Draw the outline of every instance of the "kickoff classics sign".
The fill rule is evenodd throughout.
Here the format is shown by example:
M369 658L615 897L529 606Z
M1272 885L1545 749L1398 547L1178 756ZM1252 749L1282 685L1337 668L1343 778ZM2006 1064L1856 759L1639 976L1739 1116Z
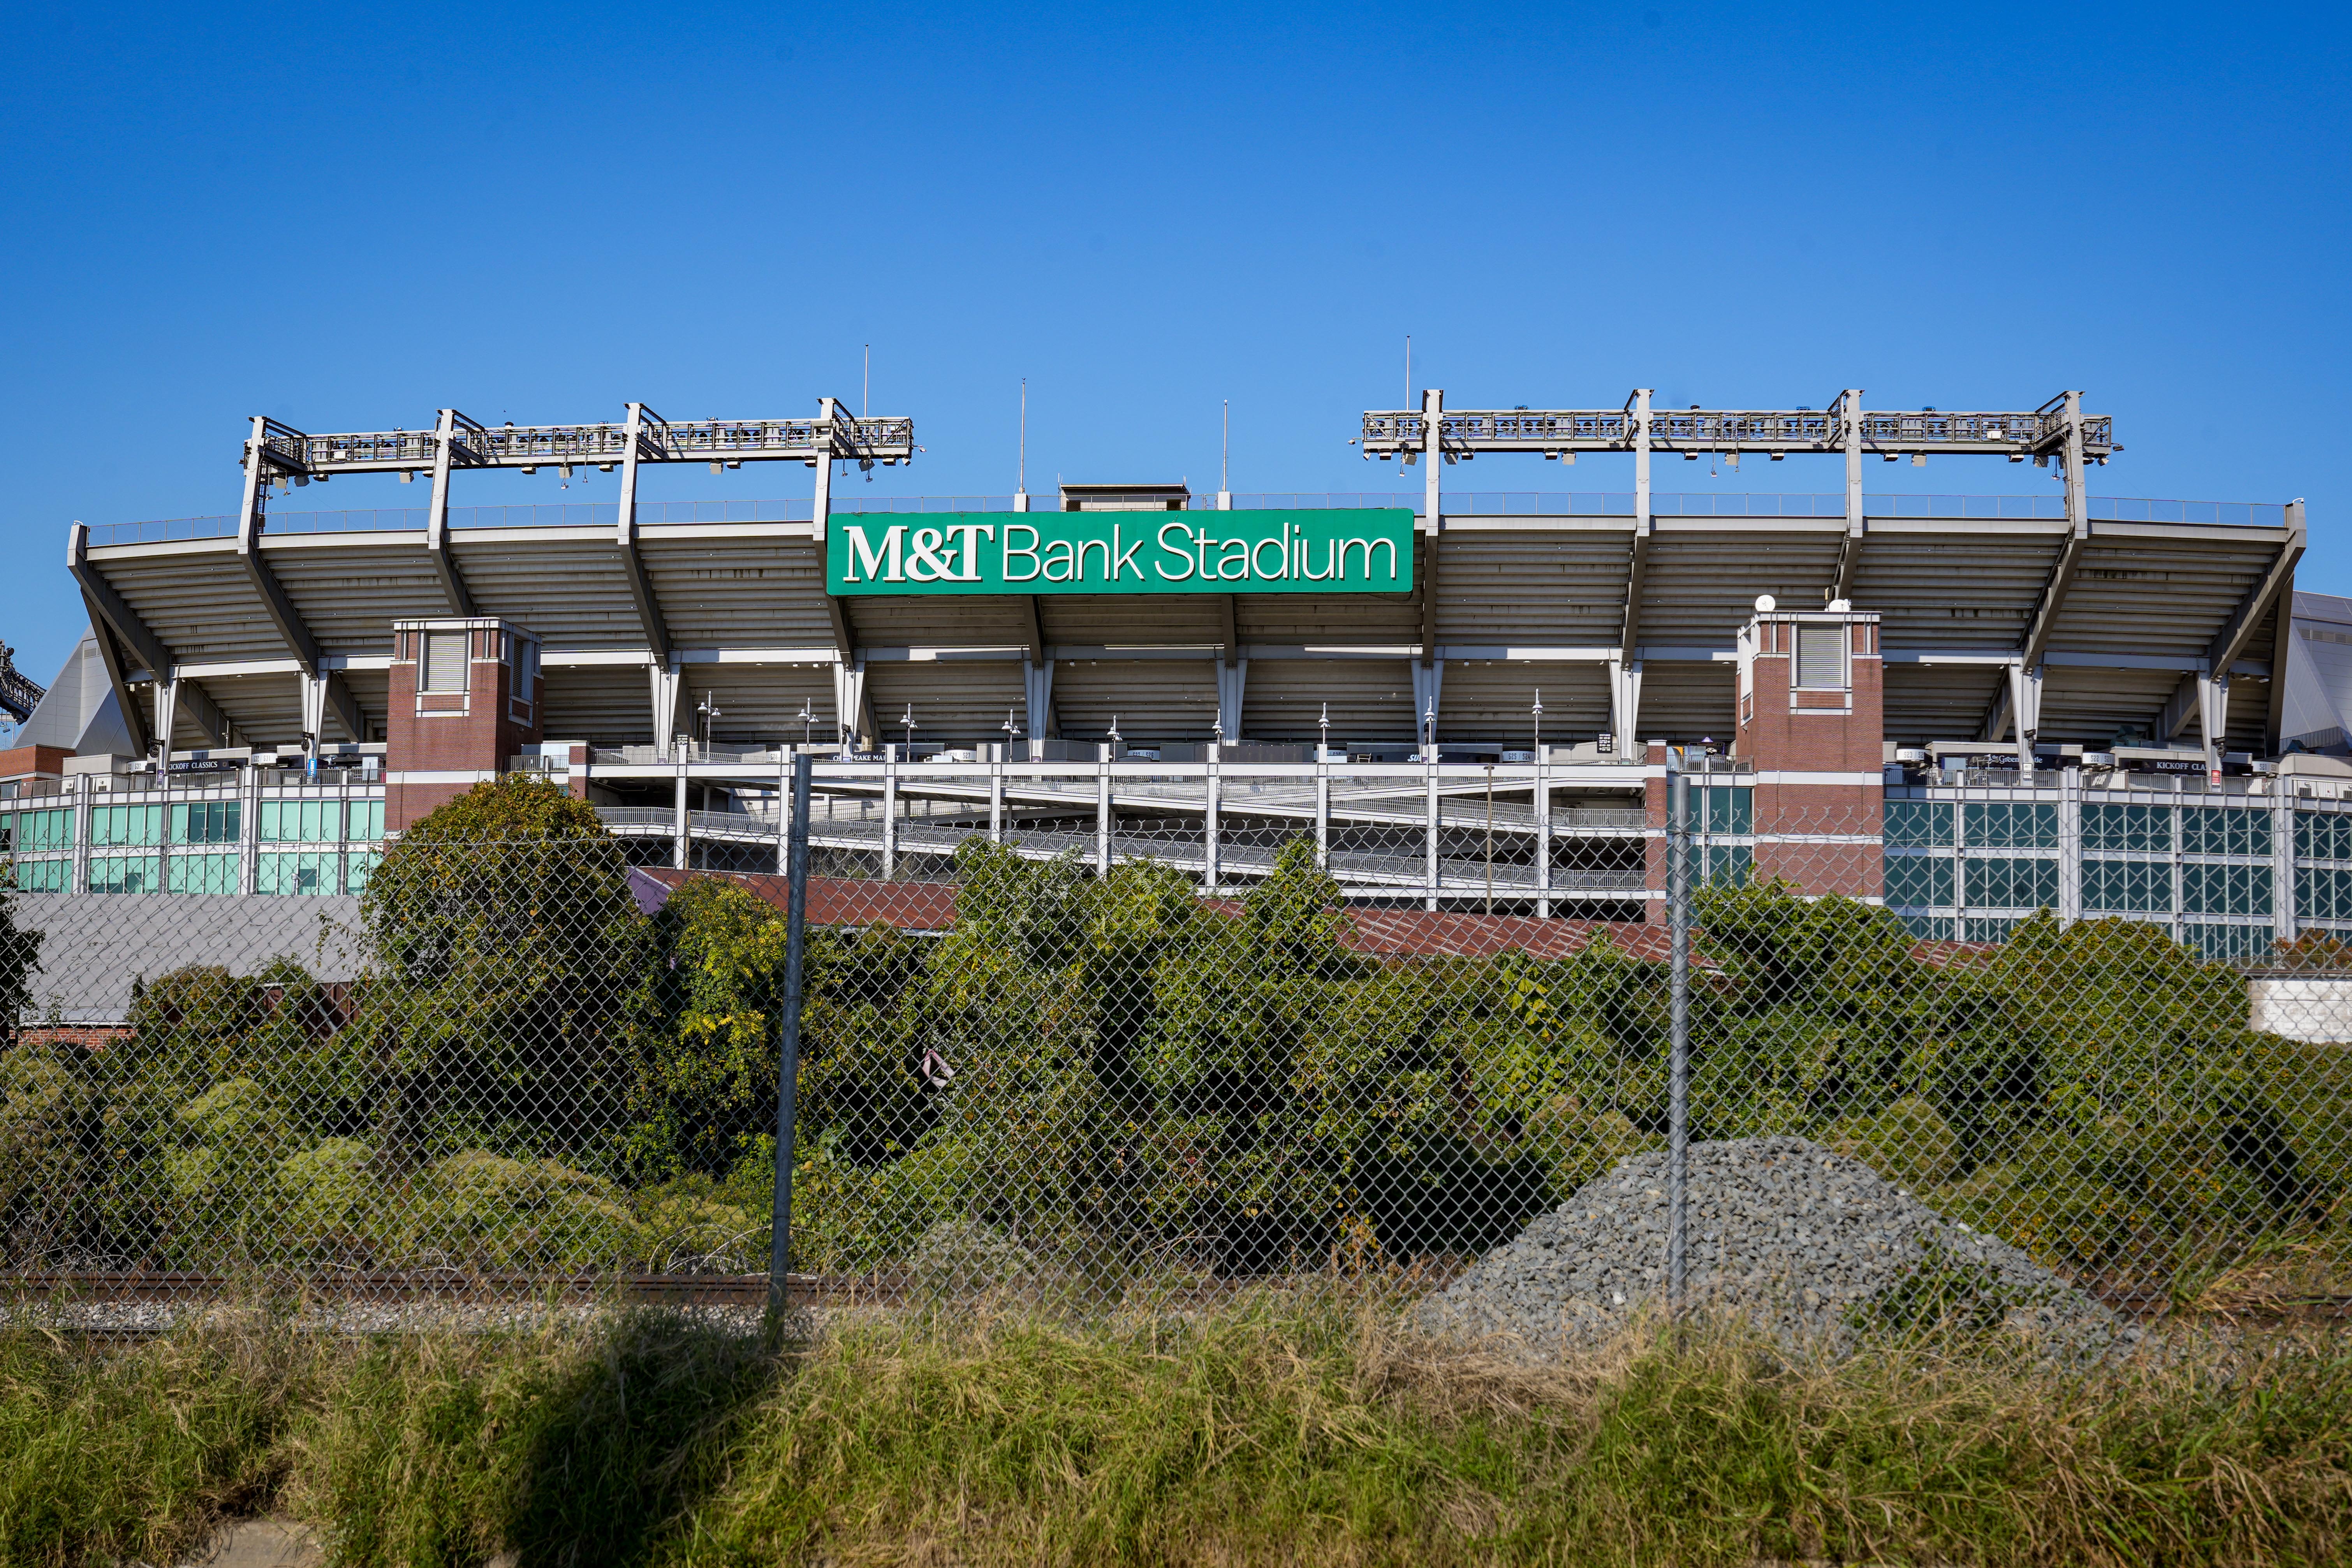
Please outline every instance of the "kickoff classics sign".
M1412 587L1414 513L1409 509L1354 510L835 514L827 531L827 589L833 595L945 595L1407 592Z

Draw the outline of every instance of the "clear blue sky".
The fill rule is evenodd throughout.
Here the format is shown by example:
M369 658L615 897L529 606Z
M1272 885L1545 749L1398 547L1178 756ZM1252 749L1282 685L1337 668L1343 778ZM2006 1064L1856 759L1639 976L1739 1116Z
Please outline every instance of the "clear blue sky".
M2022 407L2080 385L2129 448L2094 479L2096 494L2311 501L2305 587L2352 593L2344 537L2347 25L2334 6L1608 6L687 7L29 7L10 21L0 125L8 584L0 634L46 681L79 633L83 612L61 563L66 524L233 511L242 419L265 411L310 431L421 426L445 403L488 422L613 417L633 397L675 418L803 414L822 393L858 399L861 345L872 343L876 411L913 415L927 455L883 483L909 494L1010 490L1019 377L1029 377L1031 480L1188 478L1214 488L1220 399L1231 398L1235 489L1354 489L1381 483L1346 444L1359 410L1402 397L1402 338L1413 334L1415 379L1461 405L1616 405L1637 384L1676 404L1818 406L1852 384L1877 406ZM1904 491L2055 490L2041 470L1949 460L1871 478ZM1626 489L1623 459L1588 459L1571 470L1511 458L1480 465L1475 489ZM655 499L801 493L804 471L684 468L648 480ZM604 490L506 474L469 479L461 501L601 499ZM301 493L304 507L415 503L416 489L352 479ZM1827 462L1792 460L1720 488L1833 489Z

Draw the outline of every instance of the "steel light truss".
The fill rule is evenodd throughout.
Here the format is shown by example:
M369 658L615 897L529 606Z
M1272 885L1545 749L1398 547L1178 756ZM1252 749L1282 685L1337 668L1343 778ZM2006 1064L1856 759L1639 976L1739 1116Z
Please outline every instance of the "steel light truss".
M814 460L824 457L893 464L909 459L916 450L910 417L663 421L649 415L640 433L635 457L639 462ZM264 421L263 464L268 477L320 477L341 473L425 471L433 467L436 433L432 428L330 434L306 434L275 420ZM619 462L628 453L628 421L522 426L487 426L458 416L451 463L462 468L529 468L552 464Z
M2062 449L2067 434L2063 398L2030 412L1863 411L1859 416L1861 440L1866 450L2035 457ZM1617 410L1444 410L1440 437L1447 451L1550 453L1633 451L1639 437L1638 416L1631 405ZM1790 453L1838 451L1845 439L1845 416L1835 407L1824 410L1653 409L1649 440L1654 450ZM1360 444L1368 454L1385 456L1423 447L1426 431L1421 411L1369 411L1363 414ZM2084 416L2084 450L2095 458L2121 450L2113 441L2111 416Z

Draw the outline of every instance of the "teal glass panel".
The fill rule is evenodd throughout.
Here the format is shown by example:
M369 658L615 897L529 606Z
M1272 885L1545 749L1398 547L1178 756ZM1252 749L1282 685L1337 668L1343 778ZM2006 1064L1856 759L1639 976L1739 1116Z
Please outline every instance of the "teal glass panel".
M1972 942L1998 942L2006 941L2018 921L2012 918L1969 918L1959 921L1960 940Z
M268 852L257 857L257 892L272 895L323 895L336 891L341 879L340 855L333 851Z
M70 880L72 861L65 858L34 860L19 859L13 862L16 888L22 890L58 892L66 891Z
M87 888L91 893L142 893L157 891L157 860L152 855L136 856L93 856L89 862Z
M187 853L172 856L168 862L166 876L168 890L174 893L234 894L239 891L239 857L233 853Z
M2057 839L2057 804L1998 802L1994 803L1969 803L1964 806L1967 845L1979 847L2053 847Z
M1907 908L1953 905L1953 858L1947 857L1918 855L1888 855L1885 860L1885 899L1890 906Z
M19 814L17 852L28 853L68 850L73 847L73 813L70 808L53 808Z
M239 841L241 824L241 802L221 801L174 803L171 807L171 842L177 844L234 844Z
M354 850L346 856L347 865L343 892L355 895L364 892L370 875L382 858L380 852Z
M149 846L161 843L162 808L157 805L111 805L92 807L90 815L92 846Z
M2090 913L2170 913L2172 904L2170 864L2164 861L2104 859L2086 859L2083 865L2083 906Z
M338 800L302 799L299 800L265 801L261 805L261 840L268 842L335 843L343 803Z
M2210 806L2191 806L2181 810L2182 851L2193 854L2268 855L2272 847L2271 816L2268 809L2237 809Z
M2299 810L2295 813L2296 831L2296 853L2299 858L2352 861L2352 814Z
M1948 941L1953 939L1955 923L1950 916L1915 915L1900 916L1904 924L1915 936L1923 940Z
M2174 847L2172 840L2175 808L2144 804L2086 804L2083 809L2084 847L2088 849L2169 853Z
M1699 846L1695 871L1702 885L1745 887L1752 880L1753 851L1750 846Z
M1952 807L1948 803L1904 799L1885 802L1885 844L1895 847L1948 847L1952 842Z
M1957 901L1971 908L2034 909L2054 906L2057 900L2058 867L2054 858L1987 858L1961 861L1965 887Z
M2272 911L2273 900L2271 869L2266 866L2188 864L2182 868L2183 903L2187 912L2231 915L2269 915Z
M383 800L352 801L349 807L347 837L355 841L379 841L383 837Z
M1699 831L1713 834L1746 835L1753 833L1753 792L1751 788L1711 784L1697 789Z

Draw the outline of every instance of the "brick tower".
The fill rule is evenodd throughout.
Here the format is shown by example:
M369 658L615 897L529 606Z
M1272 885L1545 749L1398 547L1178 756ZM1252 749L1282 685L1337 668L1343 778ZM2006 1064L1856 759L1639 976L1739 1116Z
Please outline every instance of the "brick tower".
M541 689L538 638L522 627L492 617L395 621L387 702L385 826L395 833L479 782L493 780L524 747L541 740Z
M1739 637L1736 754L1754 767L1755 874L1759 880L1778 877L1808 893L1838 893L1875 900L1883 894L1883 674L1879 616L1836 600L1821 612L1782 612L1766 596Z

